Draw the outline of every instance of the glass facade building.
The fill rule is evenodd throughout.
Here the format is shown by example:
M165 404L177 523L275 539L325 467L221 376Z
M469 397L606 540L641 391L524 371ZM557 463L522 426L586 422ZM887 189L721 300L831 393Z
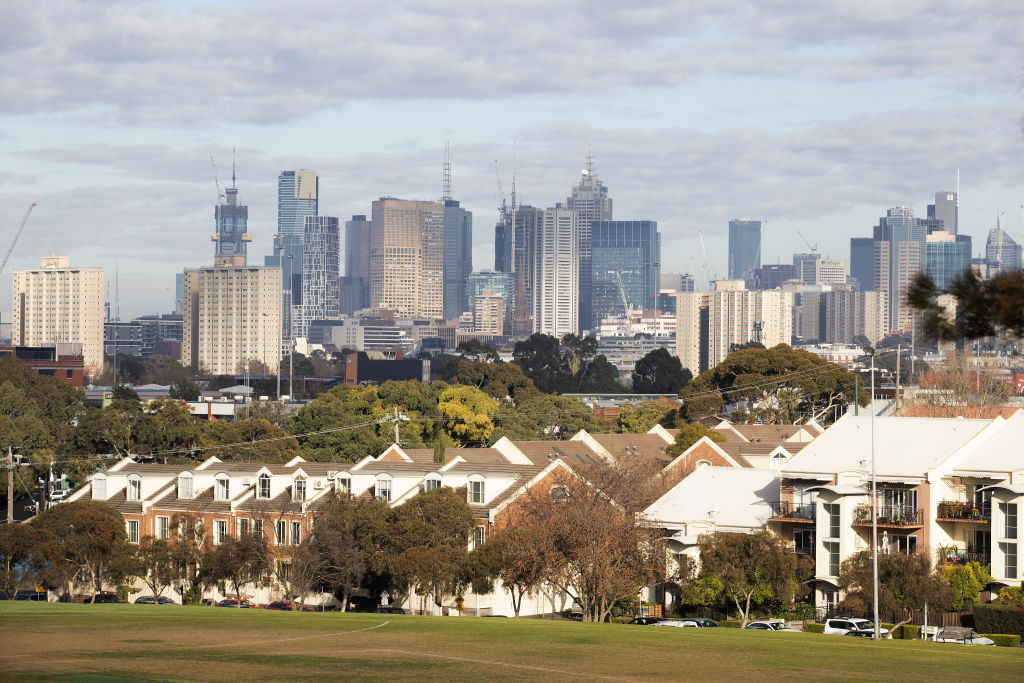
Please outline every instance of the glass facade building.
M457 200L446 199L444 203L444 283L443 288L444 310L444 318L448 320L458 318L460 314L469 310L466 297L466 284L472 269L472 212L461 208Z
M238 195L238 189L233 187L225 189L225 202L218 204L215 208L215 233L212 238L215 243L215 265L246 265L247 245L251 238L247 231L248 207L237 203Z
M729 220L728 245L728 278L736 280L743 279L748 289L757 289L761 266L761 248L762 226L761 220L744 219Z
M949 285L953 277L969 267L971 259L971 239L969 235L956 235L944 231L932 233L928 237L926 243L926 254L925 271L939 288L944 288Z
M583 327L593 330L600 328L600 320L613 315L626 315L623 305L623 292L629 308L640 310L654 309L660 288L660 235L655 221L594 221L590 223L591 261L589 290L591 294L590 319L581 322Z
M306 216L305 221L302 256L302 296L301 315L296 322L295 333L296 337L306 337L310 321L333 319L338 318L340 299L339 268L340 252L339 218L323 216Z

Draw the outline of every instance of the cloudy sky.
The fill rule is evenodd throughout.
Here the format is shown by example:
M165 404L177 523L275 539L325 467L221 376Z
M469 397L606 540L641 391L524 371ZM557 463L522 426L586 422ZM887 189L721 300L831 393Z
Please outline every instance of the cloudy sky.
M577 0L344 2L14 0L0 3L0 254L31 201L39 204L0 281L0 308L8 321L11 269L33 266L44 253L67 253L75 264L120 269L121 317L171 310L175 271L212 262L214 188L211 154L222 183L230 179L231 149L236 148L240 197L250 208L250 262L262 262L276 225L276 176L283 169L312 168L321 175L321 213L343 218L365 212L376 197L438 198L445 140L451 141L454 195L474 212L474 267L493 268L493 230L497 204L496 159L507 194L516 144L519 195L542 208L566 198L592 144L598 175L611 191L617 219L655 219L662 232L664 270L703 271L697 232L704 232L713 273L725 275L727 219L744 215L767 220L763 262L786 262L803 246L797 230L831 256L848 258L849 236L866 235L889 206L910 205L921 216L937 191L953 189L960 169L961 231L973 234L977 253L1001 209L1012 236L1020 237L1024 196L1024 4L1007 0L833 0L780 0L756 3Z

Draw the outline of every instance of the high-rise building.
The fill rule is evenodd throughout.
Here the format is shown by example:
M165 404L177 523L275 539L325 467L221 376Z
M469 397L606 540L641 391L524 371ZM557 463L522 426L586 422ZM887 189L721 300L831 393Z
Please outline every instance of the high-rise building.
M749 290L758 287L757 278L761 269L761 246L762 226L761 221L747 218L729 220L728 249L728 278L733 280L742 279Z
M351 220L345 222L344 256L344 276L341 281L341 302L340 309L342 313L349 314L369 306L370 245L372 225L365 215L353 215Z
M372 227L370 261L370 307L394 310L397 315L436 318L444 317L444 274L445 202L404 200L392 198L382 198L372 203Z
M794 266L790 264L766 264L761 267L759 282L759 289L764 290L771 290L781 287L785 282L794 278Z
M17 346L42 346L58 344L80 344L87 374L97 375L104 370L104 271L100 268L72 268L68 256L48 256L40 258L40 268L15 271L13 275L12 296L12 345Z
M234 184L234 176L232 187L225 190L225 201L217 205L215 209L215 220L216 230L211 239L216 243L214 261L215 265L245 265L247 257L247 245L252 239L247 230L248 207L237 203L238 191Z
M725 359L733 345L759 341L769 348L781 343L790 343L792 335L793 295L780 290L764 291L748 291L741 280L725 280L716 282L717 291L684 293L677 294L676 352L683 366L695 374L716 366Z
M175 276L175 301L174 312L180 315L182 310L184 294L184 277L182 273L177 273Z
M473 309L474 333L492 336L500 336L505 334L505 299L501 294L492 290L484 290L474 298Z
M906 293L913 278L925 268L926 251L925 247L928 224L914 217L912 208L899 206L888 210L885 217L880 218L879 223L874 229L874 278L873 289L886 293L889 310L888 322L892 330L906 332L913 330L915 314L906 301Z
M340 235L338 218L323 216L306 216L303 240L302 287L302 302L294 333L296 337L306 338L310 321L337 318L339 314L340 294L339 281Z
M803 270L803 280L806 284L829 285L847 283L846 261L842 259L824 258L817 258L809 263L805 262Z
M472 269L472 213L460 207L458 200L444 199L444 284L443 288L444 310L444 318L448 320L456 318L462 313L470 310L466 297L466 284Z
M662 272L660 276L660 290L669 290L677 292L690 292L695 291L695 277L689 274L673 273L666 273Z
M580 183L572 188L571 194L563 204L559 204L557 208L573 210L577 212L578 230L579 283L579 301L580 309L578 317L581 326L587 326L592 318L592 300L591 283L592 279L591 224L595 221L613 221L613 201L608 195L608 189L599 180L594 168L593 154L588 150L585 168L581 171Z
M495 227L494 248L495 257L494 268L495 272L512 272L513 268L513 261L514 241L513 237L514 231L512 225L507 221L504 211Z
M958 235L945 231L936 231L927 235L925 246L925 271L939 288L945 288L950 284L954 276L962 272L970 267L972 242L970 235Z
M282 272L282 285L285 304L282 319L282 347L290 347L292 336L293 319L298 317L302 303L302 244L306 216L318 216L319 179L316 172L312 170L281 171L278 180L278 213L277 232L274 238L274 252L263 260L265 265L279 268Z
M515 274L508 272L499 272L486 270L471 273L468 279L466 288L468 307L469 311L475 310L475 300L482 292L487 291L495 292L502 297L505 303L504 308L508 323L512 321L509 313L510 307L515 298L516 286Z
M988 262L988 271L990 275L1022 269L1022 247L1015 242L1004 230L1001 225L989 231L986 243L986 258Z
M566 334L579 332L580 290L580 226L577 212L563 207L557 207L546 210L536 232L534 243L534 267L532 307L533 331L561 338Z
M870 344L875 345L884 337L888 330L887 317L888 311L885 293L873 291L852 291L847 285L837 285L835 289L818 291L803 291L796 295L797 303L794 307L794 338L803 342L815 341L832 344L852 344L859 335L867 338Z
M873 290L875 285L874 270L874 238L850 238L850 275L854 282L855 288L861 290Z
M591 318L581 324L589 330L599 330L602 319L614 315L629 315L624 306L641 311L654 309L660 285L660 235L655 221L592 221L590 225L591 267L591 280L589 289L591 293Z
M515 206L508 223L513 226L513 258L512 269L516 278L516 291L509 314L513 322L514 335L528 335L533 331L532 308L534 284L536 249L535 245L539 228L543 221L544 211L528 205Z
M943 191L935 193L935 204L928 205L927 212L928 219L934 219L942 221L941 227L936 226L936 230L943 230L954 235L958 234L958 192Z

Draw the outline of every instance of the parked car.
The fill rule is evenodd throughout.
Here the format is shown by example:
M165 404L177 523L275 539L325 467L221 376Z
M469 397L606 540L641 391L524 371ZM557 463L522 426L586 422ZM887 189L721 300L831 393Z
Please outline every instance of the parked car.
M251 608L252 606L248 600L244 599L239 600L237 599L224 599L216 604L216 607L241 608Z
M719 627L719 624L715 621L709 618L693 617L683 617L680 621L692 622L693 625L697 627Z
M25 591L20 591L16 594L14 599L17 601L34 601L45 602L49 600L46 592L39 592L27 590Z
M116 595L109 593L99 593L95 595L95 599L91 601L91 596L84 601L87 603L92 602L95 604L123 604L127 602Z
M382 606L375 609L373 613L380 614L408 614L407 610L399 607L388 606L386 607Z
M698 624L692 620L662 620L652 624L653 626L670 627L697 628Z
M852 637L873 638L873 631L851 630L844 634L846 636Z
M947 628L939 630L932 636L932 640L936 642L949 643L956 643L970 645L989 645L994 646L995 642L989 638L980 635L974 631L969 629L953 629Z
M745 627L745 629L756 630L779 631L796 632L796 629L788 628L783 620L759 620L748 623Z
M161 596L155 600L153 595L149 595L147 596L141 596L135 600L133 604L147 604L151 605L157 603L161 605L174 604L178 604L166 597Z
M646 617L635 617L628 623L638 625L651 625L656 624L662 620L661 618L648 616Z
M292 611L292 603L289 601L276 601L269 604L265 609L269 610L286 611ZM314 608L306 606L308 607L301 607L294 611L309 612L314 612Z
M823 633L833 635L845 635L850 631L867 631L873 635L874 624L866 619L851 617L834 617L825 621ZM888 629L880 628L881 637L891 639L891 635Z

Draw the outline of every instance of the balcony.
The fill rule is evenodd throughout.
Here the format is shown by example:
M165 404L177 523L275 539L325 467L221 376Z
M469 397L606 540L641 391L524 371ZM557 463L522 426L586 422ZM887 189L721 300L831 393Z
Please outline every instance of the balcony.
M948 521L985 524L991 522L991 505L979 506L973 503L958 501L942 501L938 503L936 517L937 521Z
M815 521L816 513L816 508L814 504L798 504L788 501L777 501L769 503L771 513L769 519L771 521L780 521L811 524Z
M877 518L878 527L898 528L915 527L923 526L924 513L922 509L916 509L910 506L900 505L883 505L878 507ZM860 504L854 510L853 526L870 526L872 522L872 506L865 504Z
M989 562L989 554L987 551L983 552L979 552L972 546L964 550L955 546L940 546L937 550L937 560L940 565L960 565L975 562L986 566Z

